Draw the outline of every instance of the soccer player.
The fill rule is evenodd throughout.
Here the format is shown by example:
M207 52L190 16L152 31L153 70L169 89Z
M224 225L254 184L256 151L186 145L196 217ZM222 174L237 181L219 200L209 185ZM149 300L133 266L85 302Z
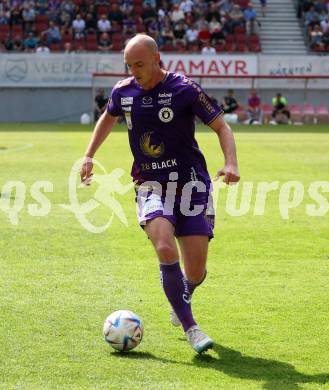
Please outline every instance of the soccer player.
M124 51L124 60L132 76L117 83L113 89L106 110L101 116L96 125L83 162L80 173L82 182L87 182L91 179L93 165L92 160L98 148L107 137L119 116L125 116L131 149L134 157L134 161L131 174L138 187L137 200L139 208L139 222L155 248L160 264L160 277L164 291L171 305L171 320L174 325L182 325L188 341L195 350L200 353L213 346L213 341L201 331L192 315L191 304L191 294L205 280L208 242L213 236L214 215L210 201L211 182L205 160L194 137L196 115L216 132L225 158L225 167L217 172L217 178L224 175L224 182L228 184L239 181L235 143L231 130L222 118L223 111L209 99L199 85L182 75L168 72L160 67L160 55L155 41L147 35L139 34L128 41ZM180 266L178 250L175 237L178 241L184 266L184 274ZM188 207L183 199L188 199ZM198 213L190 212L198 209Z

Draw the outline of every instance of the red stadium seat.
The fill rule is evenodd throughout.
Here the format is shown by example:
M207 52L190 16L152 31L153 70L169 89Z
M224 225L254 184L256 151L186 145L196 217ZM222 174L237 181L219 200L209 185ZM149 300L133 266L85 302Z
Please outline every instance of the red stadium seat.
M237 43L244 43L244 45L247 41L247 36L244 34L237 34L236 36L235 34L235 39Z
M48 24L49 20L48 16L46 15L36 15L35 22L36 23L43 23Z
M228 52L233 52L235 49L235 45L234 43L226 42L224 48L225 51Z
M215 44L215 48L217 52L223 52L225 50L225 46L224 43L220 43L222 42Z
M246 31L245 27L239 26L235 26L234 29L234 33L237 34L245 34L246 32Z
M62 45L59 43L54 43L50 44L50 51L55 52L56 52L62 51Z
M9 34L10 29L8 24L0 24L0 32L5 32Z
M240 52L248 52L248 48L246 44L247 43L242 43L238 42L236 46L235 51Z
M249 43L249 50L252 52L259 52L261 51L261 47L260 44L256 43Z
M300 105L296 104L292 104L288 106L288 110L290 111L291 116L291 120L295 121L299 121L299 123L302 119L303 114L302 113L302 109Z
M241 105L233 112L238 115L238 117L239 121L243 121L247 119L247 114L245 108Z
M89 41L87 41L86 44L86 50L89 51L98 51L98 45L96 41L95 42Z
M173 44L169 43L167 43L162 46L162 51L166 52L170 51L174 51L174 47Z
M328 124L329 122L329 112L327 106L326 106L322 104L315 107L317 122L317 123L322 124Z
M122 43L123 39L123 35L120 33L114 33L113 35L112 33L112 38L111 38L113 43L117 42Z
M40 33L48 29L49 26L48 23L42 22L38 22L36 23L35 24L35 28L36 32Z
M123 48L123 44L119 42L114 42L113 45L112 50L115 51L121 51Z
M227 34L225 37L225 42L228 43L233 43L235 39L234 40L234 35L232 34Z
M141 15L143 11L143 7L140 5L134 5L134 7L133 11L135 15Z
M17 25L12 25L11 31L12 35L12 37L19 36L17 35L22 36L23 34L23 26L20 24L15 24Z
M92 43L96 42L97 44L97 35L93 33L88 33L86 36L86 42Z
M142 23L138 23L136 27L136 31L139 33L145 32L146 30L145 25Z
M260 40L258 35L256 34L251 34L249 37L249 42L252 43L259 44Z
M304 104L303 109L303 122L306 123L314 123L315 117L315 112L314 107L310 104Z

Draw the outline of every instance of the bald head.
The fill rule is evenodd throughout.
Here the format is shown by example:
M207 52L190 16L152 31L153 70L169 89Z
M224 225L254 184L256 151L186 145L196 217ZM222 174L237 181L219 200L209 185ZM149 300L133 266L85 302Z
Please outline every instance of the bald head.
M160 69L160 54L158 50L158 47L154 39L149 36L143 34L139 34L127 42L124 52L124 59L130 73L134 76L137 83L144 89L151 89L155 84L163 79L165 72Z
M143 34L139 34L129 40L125 48L124 52L125 56L132 51L139 50L145 50L149 52L149 53L156 54L158 51L158 47L154 39L147 35Z

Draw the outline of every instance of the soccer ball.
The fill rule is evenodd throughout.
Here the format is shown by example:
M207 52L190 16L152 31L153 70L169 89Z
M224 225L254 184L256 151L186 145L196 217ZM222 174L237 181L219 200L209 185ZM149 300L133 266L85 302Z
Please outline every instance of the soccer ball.
M106 319L104 323L104 327L103 331L105 339L114 349L121 351L128 351L134 349L138 345L139 345L142 339L144 330L142 322L138 316L131 311L127 310L119 310L110 314Z

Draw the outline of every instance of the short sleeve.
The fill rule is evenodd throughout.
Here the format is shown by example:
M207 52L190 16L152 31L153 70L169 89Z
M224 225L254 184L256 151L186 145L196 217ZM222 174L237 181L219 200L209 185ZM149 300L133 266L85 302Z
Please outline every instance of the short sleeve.
M189 93L191 96L191 106L193 113L201 119L203 123L207 125L211 123L215 119L219 116L223 114L223 110L214 100L210 98L200 86L196 83L192 82L190 85L190 89Z
M114 87L112 90L111 95L111 96L108 101L107 106L107 111L110 115L115 116L121 116L122 114L121 107L119 103L118 89Z

